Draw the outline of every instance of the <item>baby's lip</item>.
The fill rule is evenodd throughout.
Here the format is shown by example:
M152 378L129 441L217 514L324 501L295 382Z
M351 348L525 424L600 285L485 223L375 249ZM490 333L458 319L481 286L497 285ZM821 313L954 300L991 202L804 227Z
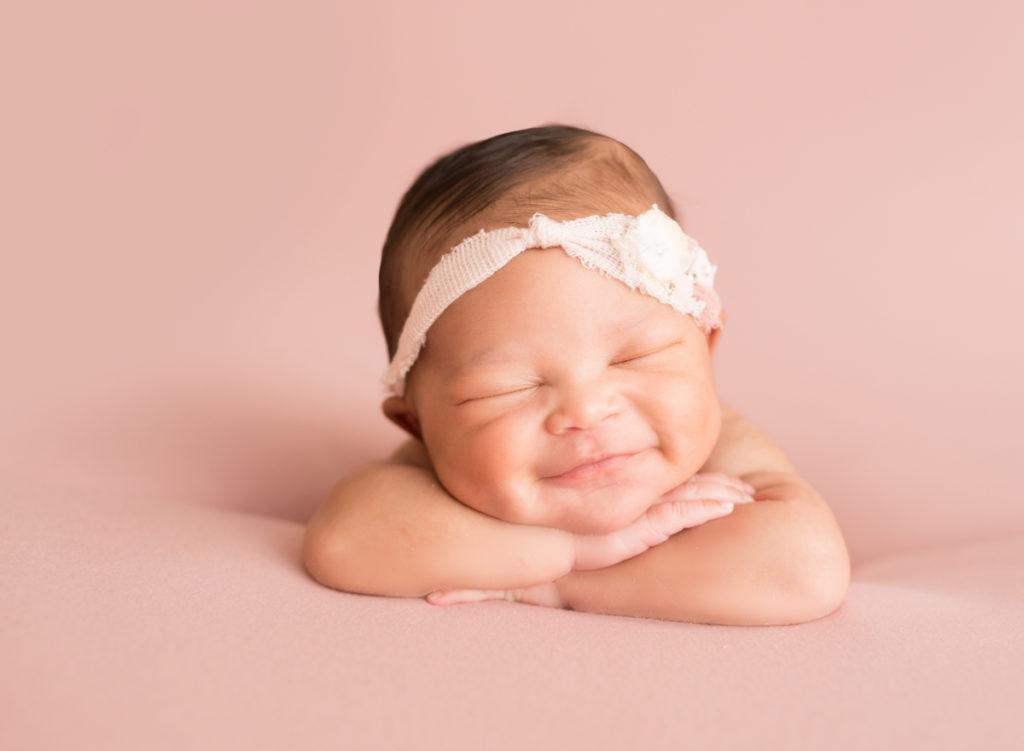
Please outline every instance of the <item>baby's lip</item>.
M542 479L551 480L586 480L616 471L642 451L621 451L605 453L584 461L572 460L568 469L545 476Z

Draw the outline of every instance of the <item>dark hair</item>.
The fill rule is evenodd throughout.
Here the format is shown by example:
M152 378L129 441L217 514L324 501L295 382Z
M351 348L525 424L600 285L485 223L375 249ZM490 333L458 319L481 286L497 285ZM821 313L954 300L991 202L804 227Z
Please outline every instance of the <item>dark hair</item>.
M662 185L641 157L626 146L606 136L574 126L550 125L505 133L467 145L437 159L420 174L401 199L383 246L379 275L379 314L391 358L414 296L452 232L485 210L495 208L503 198L512 201L505 222L521 220L515 213L530 215L541 208L588 208L598 213L611 195L622 193L655 201L668 215L675 216L674 208ZM526 195L516 194L528 188Z

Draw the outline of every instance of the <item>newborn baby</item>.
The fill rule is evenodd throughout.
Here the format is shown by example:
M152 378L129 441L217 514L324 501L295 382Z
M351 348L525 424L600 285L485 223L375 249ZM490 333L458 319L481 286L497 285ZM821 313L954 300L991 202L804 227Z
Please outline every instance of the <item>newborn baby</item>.
M675 221L672 203L644 161L624 145L595 133L560 125L507 133L460 149L438 160L420 176L402 200L385 243L380 272L380 312L391 357L383 412L412 437L395 455L343 478L309 523L304 546L305 566L316 579L331 587L361 593L425 597L436 605L496 598L577 610L717 623L752 624L793 623L820 617L839 607L848 585L849 565L845 545L829 508L767 437L718 400L711 362L724 318L713 286L716 267Z

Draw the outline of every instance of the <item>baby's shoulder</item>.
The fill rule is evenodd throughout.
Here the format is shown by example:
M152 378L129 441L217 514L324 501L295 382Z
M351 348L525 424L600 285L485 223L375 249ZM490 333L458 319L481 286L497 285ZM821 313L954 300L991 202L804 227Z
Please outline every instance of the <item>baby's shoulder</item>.
M419 441L409 440L387 458L370 462L351 471L338 480L325 501L318 508L310 520L310 526L336 525L335 520L343 517L354 509L363 508L368 504L379 504L381 499L388 499L396 487L406 490L421 487L425 484L431 486L437 483L436 477L424 446Z
M410 439L401 445L387 460L387 464L395 464L405 466L412 466L429 470L433 469L431 461L423 443L414 439Z
M388 457L370 462L354 469L338 480L331 492L326 505L333 507L346 506L365 497L372 496L382 488L386 488L396 483L408 482L410 478L417 478L429 475L432 482L434 475L433 468L428 455L422 443L416 440L409 440L404 443Z

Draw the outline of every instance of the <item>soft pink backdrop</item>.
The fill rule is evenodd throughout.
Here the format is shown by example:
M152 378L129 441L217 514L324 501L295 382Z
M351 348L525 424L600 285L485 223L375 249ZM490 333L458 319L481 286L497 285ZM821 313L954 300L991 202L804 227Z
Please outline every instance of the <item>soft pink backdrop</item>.
M1020 298L1024 248L1020 14L1008 3L564 3L514 3L103 3L7 11L6 98L3 301L5 474L22 482L100 483L115 492L270 508L299 519L349 465L387 450L400 436L378 416L376 379L385 357L374 313L377 253L399 195L429 158L471 139L554 120L580 124L617 136L646 156L680 205L688 228L714 256L729 320L716 363L722 394L776 437L833 502L857 559L911 542L923 544L997 531L1015 512L1022 495L1009 470L1022 451Z
M228 506L302 521L342 472L391 448L401 437L380 415L377 378L386 359L375 315L377 255L395 204L419 169L446 149L503 131L559 120L619 137L647 158L683 211L685 225L719 263L720 292L730 317L715 361L722 396L772 434L834 506L859 571L895 552L974 541L1024 527L1017 467L1024 452L1021 424L1024 169L1021 34L1024 16L1017 3L916 0L741 2L414 2L101 2L26 3L0 12L0 75L4 110L0 148L0 334L4 359L0 409L0 462L6 499L37 506L69 503L88 515L88 499Z

